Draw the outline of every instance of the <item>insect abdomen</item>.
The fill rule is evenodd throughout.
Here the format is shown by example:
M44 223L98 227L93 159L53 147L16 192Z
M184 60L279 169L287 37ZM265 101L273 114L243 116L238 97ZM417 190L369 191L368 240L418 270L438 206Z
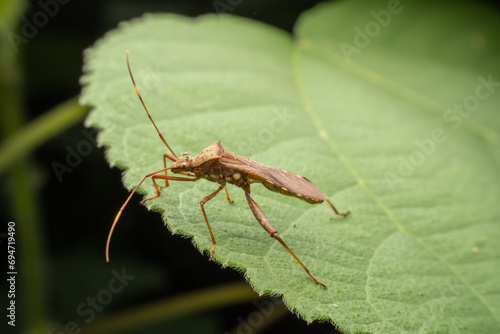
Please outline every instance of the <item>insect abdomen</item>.
M321 190L318 189L321 194L316 198L311 197L311 195L305 195L301 193L298 192L296 193L285 187L279 186L275 184L268 182L262 182L263 185L268 189L272 191L280 193L284 195L295 197L303 200L309 203L314 204L318 204L323 202L327 198ZM325 196L326 198L322 198Z

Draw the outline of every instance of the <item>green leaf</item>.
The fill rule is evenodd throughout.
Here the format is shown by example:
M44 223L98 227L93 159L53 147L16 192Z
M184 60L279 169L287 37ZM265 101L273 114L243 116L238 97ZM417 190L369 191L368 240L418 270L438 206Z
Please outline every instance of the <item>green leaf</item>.
M125 23L99 41L86 55L82 102L94 108L86 124L102 129L98 142L108 147L107 156L109 163L125 169L124 183L132 190L146 174L163 168L162 153L167 152L137 99L126 68L125 51L129 49L132 70L149 111L175 152L196 154L219 139L226 149L263 163L305 176L327 193L339 210L353 213L346 219L336 216L327 204L313 205L268 191L260 185L252 185L252 194L291 249L329 290L320 289L277 241L273 240L256 222L240 189L228 186L235 205L229 205L222 194L205 205L217 243L215 257L221 264L243 270L257 292L283 295L288 305L306 320L330 320L347 332L375 332L492 333L500 330L500 269L499 225L500 165L499 68L498 64L497 17L470 3L455 3L453 9L431 2L400 3L388 2L346 2L319 6L301 15L295 31L296 39L277 29L241 18L208 15L193 19L170 15L151 15ZM159 198L146 204L165 213L168 226L173 232L192 237L196 245L206 252L213 245L198 202L217 188L217 184L203 180L196 182L171 182ZM148 197L156 195L150 179L139 190ZM358 50L346 58L346 44ZM455 104L465 105L461 113L454 109ZM366 34L365 44L357 34Z

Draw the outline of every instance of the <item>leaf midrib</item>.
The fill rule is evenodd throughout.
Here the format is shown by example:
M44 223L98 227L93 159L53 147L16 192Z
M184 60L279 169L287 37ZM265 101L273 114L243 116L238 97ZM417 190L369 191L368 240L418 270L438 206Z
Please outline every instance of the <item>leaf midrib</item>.
M375 84L393 94L401 98L419 106L425 111L440 114L451 107L442 104L426 96L421 93L403 85L402 83L396 82L374 71L353 62L347 64L341 56L331 52L327 52L318 45L311 41L302 38L296 41L296 47L304 50L309 48L328 61L335 65L339 68L351 74L361 78L370 83ZM487 125L479 122L472 118L468 118L466 122L461 123L461 127L470 133L482 139L486 142L493 145L500 145L500 133Z
M500 323L500 316L495 313L493 308L484 298L456 269L453 265L448 262L431 248L420 238L409 232L398 218L394 215L392 211L376 193L369 187L361 176L334 142L322 125L308 98L305 93L299 71L302 51L309 47L315 51L325 54L321 47L308 40L302 39L299 41L295 41L291 51L291 68L295 87L304 111L308 115L318 132L319 137L327 144L357 182L359 186L363 189L386 214L391 222L395 225L398 230L409 235L413 238L427 251L431 254L462 282L471 292L485 307L496 321ZM328 53L327 57L334 65L368 82L373 82L368 77L375 76L385 83L382 87L397 95L402 99L406 99L412 102L417 102L427 110L435 111L437 109L441 111L447 109L437 102L400 84L396 87L393 82L378 73L371 71L360 66L352 67L356 70L347 70L340 60L334 56ZM474 125L467 125L467 130L479 136L489 143L500 143L500 134L475 121ZM488 130L488 135L477 131L478 127ZM381 315L368 298L367 301L377 314ZM368 285L368 272L365 284L365 291L367 291ZM376 251L374 251L369 261L371 262ZM385 321L387 321L384 317L380 317ZM370 294L366 293L367 299Z

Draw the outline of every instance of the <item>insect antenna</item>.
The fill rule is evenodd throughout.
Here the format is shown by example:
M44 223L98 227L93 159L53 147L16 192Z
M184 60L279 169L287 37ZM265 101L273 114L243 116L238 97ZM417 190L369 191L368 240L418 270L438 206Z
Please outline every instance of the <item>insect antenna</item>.
M159 130L157 126L153 120L141 96L137 86L134 79L130 66L129 61L129 52L127 49L126 54L126 58L128 70L133 84L137 94L148 116L150 120L154 126L161 139L176 159L178 158L174 152L168 144Z
M109 232L106 244L106 262L109 262L109 251L111 238L116 225L122 213L130 200L135 193L138 189L144 182L147 178L152 177L152 176L166 171L172 168L173 167L168 167L154 172L149 174L145 176L142 180L133 190L125 202L120 209L117 215L116 216L111 228Z

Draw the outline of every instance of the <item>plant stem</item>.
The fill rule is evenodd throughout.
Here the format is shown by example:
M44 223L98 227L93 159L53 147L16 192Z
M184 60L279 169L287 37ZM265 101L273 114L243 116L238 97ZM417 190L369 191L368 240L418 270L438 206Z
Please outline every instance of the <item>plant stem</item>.
M7 199L10 209L9 221L15 222L15 265L9 270L16 272L16 326L21 328L18 332L43 333L48 333L47 303L45 293L44 266L45 262L41 239L40 223L36 201L37 190L32 179L31 168L29 161L26 156L21 154L18 160L9 165L7 180L9 195ZM13 136L23 124L22 72L18 65L15 53L4 45L0 49L0 133L3 139Z
M13 164L14 162L27 155L33 150L49 139L59 134L73 125L81 121L88 114L88 108L80 106L76 98L72 98L45 113L37 119L22 128L7 138L0 147L0 174Z
M122 330L128 330L160 320L162 321L174 318L184 317L205 310L211 310L219 307L231 305L257 299L258 295L254 292L246 282L240 282L222 286L209 288L201 291L192 292L148 305L129 310L98 321L86 327L82 327L82 332L95 334L102 333L110 333Z

